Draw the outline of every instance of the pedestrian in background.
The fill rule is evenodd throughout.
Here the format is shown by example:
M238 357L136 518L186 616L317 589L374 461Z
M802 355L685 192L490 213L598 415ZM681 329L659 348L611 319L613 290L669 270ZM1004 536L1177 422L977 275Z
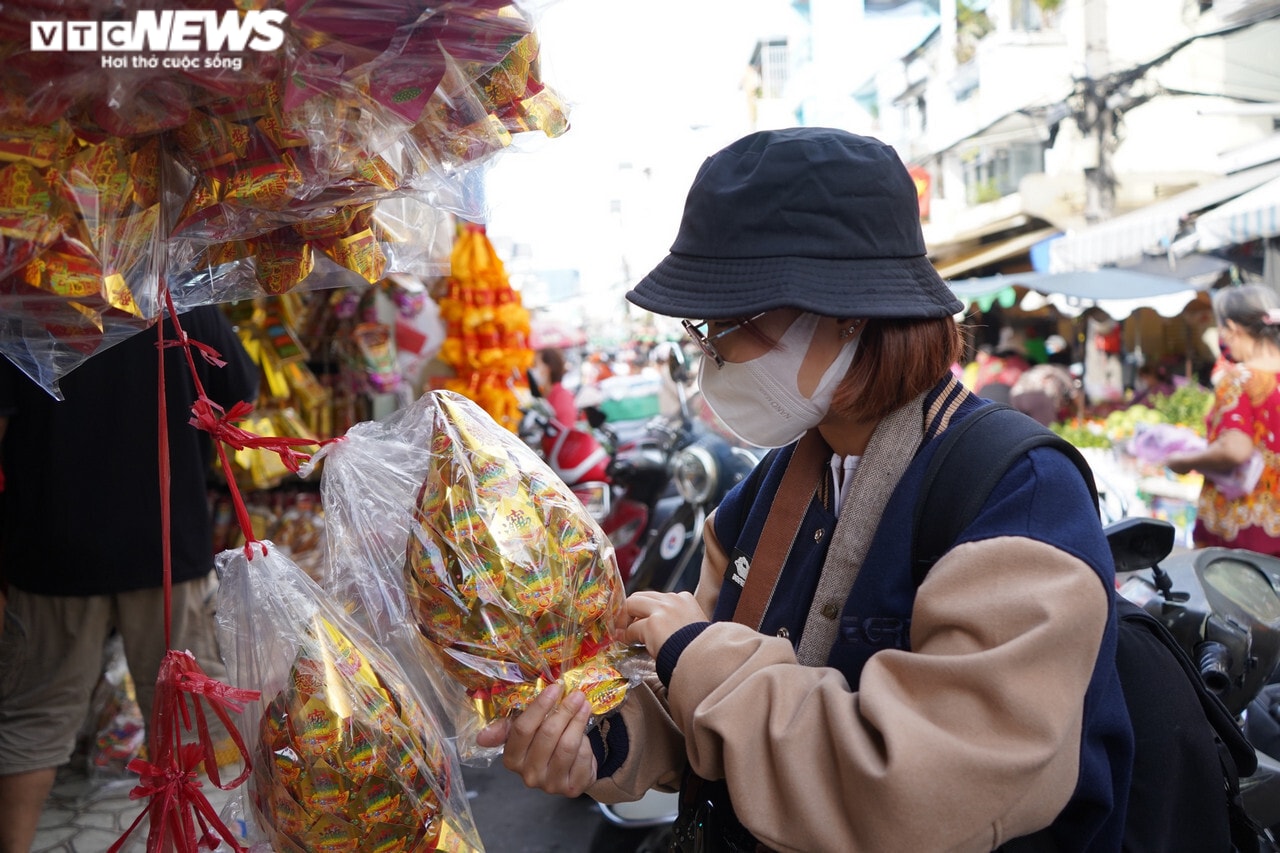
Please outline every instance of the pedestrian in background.
M1214 401L1206 420L1208 445L1202 450L1175 453L1165 459L1165 465L1179 475L1193 471L1227 475L1247 467L1256 454L1262 462L1255 482L1241 495L1206 476L1198 499L1193 539L1196 547L1215 546L1246 549L1280 556L1280 421L1280 297L1268 287L1251 285L1225 288L1216 292L1212 300L1219 344L1224 360L1215 368Z
M532 371L539 393L552 407L555 419L563 426L572 427L578 419L578 410L574 395L563 383L567 370L567 364L563 351L554 347L545 347L537 351L535 363Z
M165 651L162 542L158 449L158 355L154 331L140 333L92 357L60 381L64 401L57 401L8 362L0 359L0 445L6 485L0 541L0 573L7 588L3 633L0 637L0 853L28 853L58 768L70 758L103 664L104 645L114 631L119 632L145 722L150 725L156 678ZM184 350L174 347L163 353L171 472L172 648L190 651L207 674L222 681L226 676L217 647L213 605L216 586L208 487L212 448L209 437L188 423L196 393ZM215 348L228 363L220 369L196 357L196 369L210 399L225 408L257 398L258 371L219 307L194 308L180 320L189 337ZM166 339L176 338L167 320Z

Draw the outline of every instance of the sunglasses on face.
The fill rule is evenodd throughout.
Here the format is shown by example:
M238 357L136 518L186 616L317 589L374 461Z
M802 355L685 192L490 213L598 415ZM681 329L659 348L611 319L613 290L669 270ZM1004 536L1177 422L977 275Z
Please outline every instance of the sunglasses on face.
M763 316L766 312L762 312L749 318L733 321L711 321L705 320L701 321L683 320L682 324L686 331L705 356L712 359L718 368L723 366L725 362L723 358L716 348L714 342L731 334ZM728 323L724 328L719 328L711 334L707 333L712 323Z

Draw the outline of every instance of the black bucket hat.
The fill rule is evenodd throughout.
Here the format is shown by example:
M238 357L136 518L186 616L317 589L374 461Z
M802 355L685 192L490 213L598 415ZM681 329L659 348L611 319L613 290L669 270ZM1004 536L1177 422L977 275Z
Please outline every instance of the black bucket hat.
M735 142L704 161L689 191L679 231L667 257L625 295L629 302L661 315L699 319L745 318L777 307L794 307L828 316L932 318L954 315L964 307L927 259L915 184L894 149L878 140L831 128L804 127L756 132Z

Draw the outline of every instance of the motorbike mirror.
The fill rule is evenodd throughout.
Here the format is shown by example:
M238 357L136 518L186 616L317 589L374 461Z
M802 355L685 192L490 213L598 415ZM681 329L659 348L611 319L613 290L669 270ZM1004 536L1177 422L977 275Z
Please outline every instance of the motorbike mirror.
M689 369L682 350L679 345L674 344L669 347L667 359L669 376L677 383L684 384L691 378Z
M1168 522L1152 518L1129 518L1114 523L1104 529L1112 555L1116 572L1128 572L1159 568L1157 564L1172 552L1176 536L1176 528Z

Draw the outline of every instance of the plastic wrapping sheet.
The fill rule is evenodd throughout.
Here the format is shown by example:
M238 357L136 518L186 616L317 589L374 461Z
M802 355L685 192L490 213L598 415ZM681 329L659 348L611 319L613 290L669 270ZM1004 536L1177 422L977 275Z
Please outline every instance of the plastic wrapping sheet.
M0 328L0 350L56 397L57 379L82 361L157 319L162 276L180 309L310 288L377 282L392 272L431 277L448 271L448 249L441 237L451 216L483 220L482 171L519 131L561 135L569 125L560 99L541 79L533 4L474 0L258 0L180 0L167 4L95 1L0 5L0 310L9 322ZM70 49L74 23L101 43L125 39L131 50ZM202 51L173 48L196 30L207 40Z
M422 638L396 647L415 649L453 718L463 760L481 762L495 754L475 747L474 734L491 720L520 710L541 688L558 679L585 692L597 717L614 709L634 682L635 653L615 638L624 595L611 544L574 495L531 449L469 400L452 392L435 390L383 421L358 424L341 440L325 447L313 462L323 459L322 502L326 508L330 590L380 637L396 635L403 626L415 626Z
M1136 425L1134 436L1128 441L1127 449L1135 458L1150 464L1162 464L1167 457L1174 453L1202 451L1208 444L1207 440L1188 427L1165 423L1144 424ZM1265 465L1261 452L1255 449L1248 459L1228 472L1202 472L1205 478L1214 483L1220 493L1228 499L1237 499L1248 494L1253 490L1261 476Z
M481 851L482 847L461 781L460 768L441 727L397 663L305 574L268 541L220 554L219 633L233 680L262 691L262 698L244 712L246 719L257 721L246 734L254 767L239 805L242 815L251 815L257 831L249 837L252 851L341 850Z
M112 137L90 144L72 133L69 123L59 120L48 125L21 127L14 122L1 129L0 156L0 312L5 318L0 330L0 350L37 380L59 376L93 354L153 324L159 313L155 283L158 272L158 245L161 236L160 147L157 139L127 140Z

